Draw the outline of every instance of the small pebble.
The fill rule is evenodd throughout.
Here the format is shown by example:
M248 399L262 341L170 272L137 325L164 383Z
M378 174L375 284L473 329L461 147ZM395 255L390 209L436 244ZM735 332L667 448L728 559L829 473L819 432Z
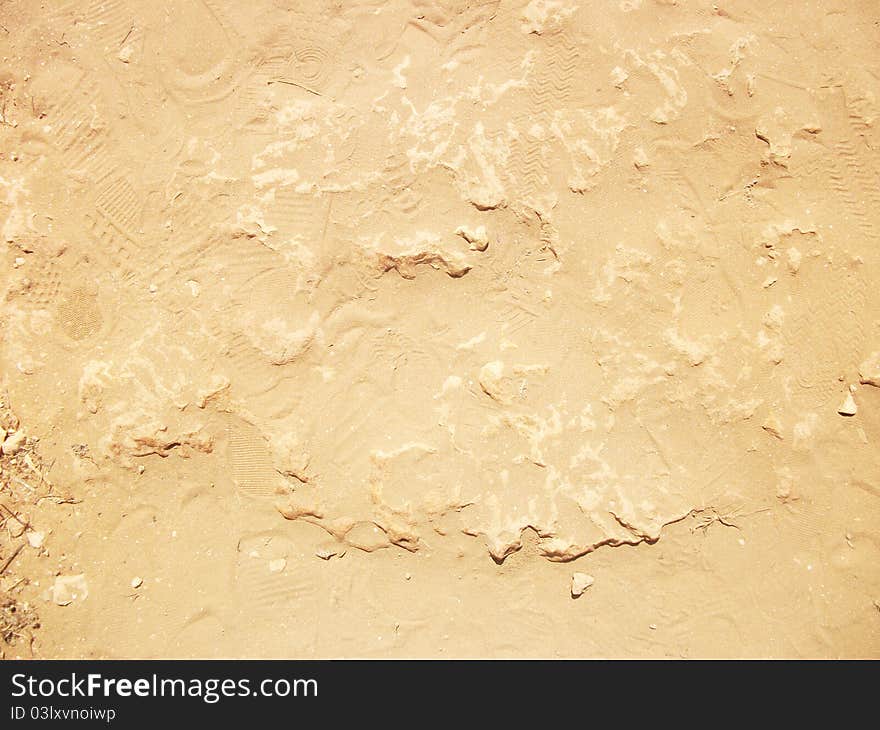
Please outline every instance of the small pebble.
M474 231L462 225L455 230L456 234L464 238L470 245L471 250L483 252L488 248L489 241L485 226L480 225Z
M782 427L778 418L774 413L770 413L762 426L763 430L778 439L783 440Z
M876 387L880 387L880 351L872 353L859 367L860 382L866 385L870 385Z
M10 435L3 441L2 448L2 453L5 455L13 455L17 453L24 444L26 436L22 430L18 430Z
M854 416L857 412L857 406L851 392L848 392L846 398L843 403L838 409L838 414L845 416Z
M594 578L586 573L577 572L572 575L570 590L572 598L577 598L585 592L594 582Z
M334 546L323 546L316 550L315 556L323 560L328 560L335 556L340 558L345 555L345 550L340 547Z

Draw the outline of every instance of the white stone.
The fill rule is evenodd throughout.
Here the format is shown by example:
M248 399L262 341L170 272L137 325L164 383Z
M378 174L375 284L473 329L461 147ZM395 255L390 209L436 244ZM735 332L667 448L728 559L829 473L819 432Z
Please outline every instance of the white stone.
M85 600L88 595L88 587L84 573L70 576L57 576L52 591L52 601L59 606L67 606L75 600Z
M583 594L594 582L594 578L586 573L577 572L572 575L570 592L573 598L576 598Z
M838 409L838 414L845 416L854 416L857 412L857 406L851 392L850 394L848 391L846 398L843 403Z
M2 445L2 453L5 455L13 455L17 453L25 443L26 436L22 430L18 430L7 436Z
M456 229L456 234L464 238L470 245L471 250L483 252L488 248L489 240L488 235L484 226L480 225L475 229L470 229L462 225Z
M880 350L871 354L859 367L860 383L880 387Z

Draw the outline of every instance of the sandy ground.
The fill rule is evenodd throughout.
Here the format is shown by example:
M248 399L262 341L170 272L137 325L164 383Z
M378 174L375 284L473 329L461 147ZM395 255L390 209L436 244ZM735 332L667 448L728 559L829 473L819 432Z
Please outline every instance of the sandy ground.
M465 0L318 3L202 0L7 1L0 3L0 265L3 445L0 572L6 657L367 656L880 657L880 10L875 2Z

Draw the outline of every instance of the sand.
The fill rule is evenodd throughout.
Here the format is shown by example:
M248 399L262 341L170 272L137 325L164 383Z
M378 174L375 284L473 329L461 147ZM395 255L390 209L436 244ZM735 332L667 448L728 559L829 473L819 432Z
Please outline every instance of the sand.
M0 358L3 394L2 519L0 592L19 617L4 634L4 656L77 657L873 657L880 656L880 63L877 4L869 2L804 3L520 0L350 2L85 0L81 2L8 0L0 5L0 223L3 250Z

